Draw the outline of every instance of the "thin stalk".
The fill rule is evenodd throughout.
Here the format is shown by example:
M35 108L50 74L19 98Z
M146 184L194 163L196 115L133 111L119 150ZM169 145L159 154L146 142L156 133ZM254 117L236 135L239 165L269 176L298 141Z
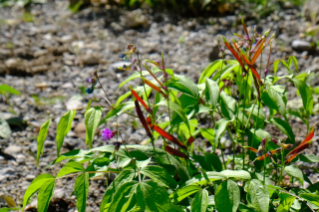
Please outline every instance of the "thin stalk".
M220 141L219 139L218 145L219 144L221 151L222 159L224 167L224 169L228 168L226 167L226 163L224 157L224 155Z
M284 170L285 166L284 168L284 156L283 155L284 151L282 148L281 153L281 170L279 179L278 184L278 186L280 186L280 182L281 182Z
M227 131L231 139L233 146L233 161L232 168L234 171L235 165L235 142L233 138L229 128L227 126Z
M264 157L264 167L263 180L263 184L265 187L265 183L266 171L266 161L267 157ZM267 140L265 143L265 151L267 151ZM265 154L267 154L266 152Z
M96 70L95 74L97 78L97 80L99 83L106 97L106 100L113 110L114 107L110 100L110 99L107 93L102 85L100 81L100 79L97 73L97 72Z

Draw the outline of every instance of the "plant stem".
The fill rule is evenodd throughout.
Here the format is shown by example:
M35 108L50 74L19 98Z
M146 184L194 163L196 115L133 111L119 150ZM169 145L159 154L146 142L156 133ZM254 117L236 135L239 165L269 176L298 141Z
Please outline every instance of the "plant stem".
M224 157L224 155L220 141L219 139L219 145L221 150L222 160L223 161L224 169L228 168L226 167L226 163Z
M283 155L284 151L282 148L281 153L281 170L279 179L278 184L278 186L280 186L280 182L281 182L284 170L285 166L284 168L284 159Z
M267 157L265 156L264 159L264 167L263 180L263 184L265 187L265 183L266 171L266 161ZM266 156L267 155L266 150L267 152L267 140L265 143L265 154Z
M234 171L235 165L235 142L233 138L229 128L227 126L227 131L231 139L233 146L233 161L232 168Z

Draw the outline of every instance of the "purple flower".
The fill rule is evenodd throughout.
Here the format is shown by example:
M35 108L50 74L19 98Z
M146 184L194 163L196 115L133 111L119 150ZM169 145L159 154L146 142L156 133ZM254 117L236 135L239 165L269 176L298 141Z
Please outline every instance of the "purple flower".
M154 60L155 63L159 64L159 60Z
M92 83L92 78L89 78L88 81L90 83Z
M136 68L137 67L133 66L132 65L131 70L136 70Z
M104 141L108 141L109 140L113 137L115 133L113 133L110 129L106 128L103 130L102 129L101 136Z

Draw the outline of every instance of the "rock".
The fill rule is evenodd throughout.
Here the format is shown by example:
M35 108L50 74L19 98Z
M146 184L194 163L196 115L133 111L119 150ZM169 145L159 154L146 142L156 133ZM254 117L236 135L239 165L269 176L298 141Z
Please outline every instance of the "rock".
M316 24L319 20L319 0L307 0L304 5L302 10L303 14L306 18L307 21L311 21L313 23L315 22Z
M8 168L4 168L0 170L0 175L14 175L16 171L16 170L10 167L6 167Z
M294 40L293 42L292 40L291 46L294 50L301 51L307 51L311 50L312 47L310 43L306 41L298 40Z
M25 161L26 157L22 154L18 154L16 158L17 163L20 165L25 164Z
M29 174L24 178L29 181L30 181L34 180L36 176L34 175Z
M16 154L21 152L22 151L22 147L15 145L11 145L5 149L4 152L8 154Z

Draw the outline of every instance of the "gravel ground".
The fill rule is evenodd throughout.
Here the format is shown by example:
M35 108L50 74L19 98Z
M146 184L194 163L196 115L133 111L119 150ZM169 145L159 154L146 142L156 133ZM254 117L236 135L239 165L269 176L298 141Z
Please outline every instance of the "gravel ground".
M17 204L21 204L25 191L35 177L45 171L56 175L60 168L58 164L46 170L43 168L56 158L55 132L59 119L67 110L84 107L91 98L103 95L102 89L97 88L93 95L83 94L81 88L90 86L86 79L91 77L94 71L98 70L103 86L114 103L121 94L127 91L128 86L117 90L118 84L131 73L116 69L121 63L119 56L130 42L136 44L143 58L160 59L161 52L165 55L167 66L180 74L185 74L197 81L201 72L210 62L219 58L219 51L216 40L219 33L231 39L231 32L243 34L238 14L221 18L197 19L184 19L160 13L152 13L148 10L121 11L102 8L89 8L72 15L68 10L66 1L54 1L41 5L34 5L31 10L35 20L29 23L23 22L21 10L0 8L0 20L7 20L0 25L0 82L12 86L21 92L21 96L12 96L9 103L0 95L0 117L7 119L17 117L16 122L23 119L25 123L13 128L13 133L11 139L0 139L0 192L13 197ZM268 17L257 21L247 15L247 26L256 25L257 30L262 33L269 29L276 34L271 60L294 55L298 60L299 70L302 72L310 70L315 73L319 72L319 50L310 46L311 41L318 41L318 37L305 36L310 22L301 16L300 10L287 6L284 11L276 11ZM78 110L71 131L66 138L61 153L77 148L85 148L84 110ZM66 211L75 212L75 197L70 195L73 190L74 182L72 178L58 179L54 195L55 203L63 208L63 204L70 206ZM105 180L98 179L90 182L90 190L87 205L87 211L97 211L105 190ZM49 118L53 118L44 148L44 152L37 169L35 157L37 149L36 139L39 126ZM128 143L141 143L145 136L144 130L136 130L129 125L122 128ZM298 143L302 141L306 133L304 123L294 118L291 122ZM287 84L290 105L295 106L296 90ZM318 136L315 136L312 148L306 151L316 154L319 147L317 142ZM285 137L270 124L267 129L274 136ZM317 181L318 175L308 171L308 175L313 182ZM102 139L97 136L93 146L103 145ZM310 123L314 124L317 120L317 116L313 114ZM312 86L317 86L319 81L315 78ZM111 122L106 125L111 128L115 123ZM284 74L280 67L278 74ZM65 211L56 208L51 211ZM99 104L106 105L103 99ZM230 52L225 52L230 59ZM319 102L315 96L314 103ZM36 205L35 200L30 205ZM205 141L198 139L198 143ZM129 84L135 85L136 81Z

